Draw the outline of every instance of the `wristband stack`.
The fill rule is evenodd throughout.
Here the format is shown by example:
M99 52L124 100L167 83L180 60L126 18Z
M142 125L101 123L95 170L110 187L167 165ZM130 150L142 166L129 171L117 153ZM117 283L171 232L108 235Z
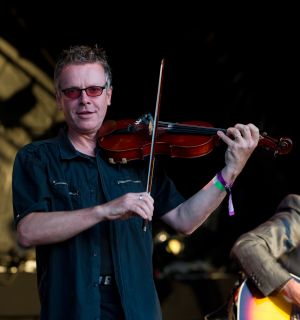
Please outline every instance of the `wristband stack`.
M235 214L232 199L232 192L231 187L232 189L232 184L228 184L223 177L221 171L217 173L213 180L214 185L220 190L225 191L226 191L229 197L228 204L228 211L230 216L232 216Z

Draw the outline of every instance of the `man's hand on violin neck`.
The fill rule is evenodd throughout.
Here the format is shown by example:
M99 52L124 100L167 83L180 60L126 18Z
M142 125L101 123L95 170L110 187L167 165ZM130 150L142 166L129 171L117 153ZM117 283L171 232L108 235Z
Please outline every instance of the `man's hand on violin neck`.
M229 127L225 135L224 132L220 131L218 132L218 136L228 145L235 143L243 142L252 150L253 148L254 150L257 145L260 137L259 130L256 126L250 123L251 124L245 125L241 124L237 124L233 127Z
M225 155L225 161L226 167L222 170L224 170L224 178L226 177L229 183L234 181L237 176L241 171L245 165L252 153L258 145L260 135L258 129L255 125L251 124L245 125L241 124L237 124L233 127L228 128L226 134L222 131L218 131L218 135L228 146Z

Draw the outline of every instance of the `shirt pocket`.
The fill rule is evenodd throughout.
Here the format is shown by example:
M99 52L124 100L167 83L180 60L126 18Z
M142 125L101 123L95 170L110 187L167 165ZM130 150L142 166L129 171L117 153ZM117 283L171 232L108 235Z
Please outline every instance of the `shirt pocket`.
M80 194L77 188L70 185L70 184L63 180L53 179L51 179L50 184L52 188L52 195L53 193L52 202L52 207L53 211L66 210L72 210L78 207L78 203L80 202L79 197L80 199Z
M124 178L120 179L116 179L114 182L115 185L119 191L121 195L125 193L132 192L145 192L146 190L146 188L142 181L138 179L134 179L128 178L129 179Z

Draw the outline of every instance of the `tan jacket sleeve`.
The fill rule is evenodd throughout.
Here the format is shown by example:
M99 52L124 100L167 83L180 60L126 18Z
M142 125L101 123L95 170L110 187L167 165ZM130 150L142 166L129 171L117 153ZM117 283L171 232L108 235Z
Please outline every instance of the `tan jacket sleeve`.
M231 257L238 262L240 266L248 278L252 280L260 291L266 296L276 290L280 289L287 281L290 277L290 271L283 267L279 260L283 255L288 254L296 250L300 250L300 196L295 194L290 194L283 199L279 205L274 216L256 228L240 236L234 244L231 253ZM300 261L296 262L300 270ZM299 258L299 254L294 256Z

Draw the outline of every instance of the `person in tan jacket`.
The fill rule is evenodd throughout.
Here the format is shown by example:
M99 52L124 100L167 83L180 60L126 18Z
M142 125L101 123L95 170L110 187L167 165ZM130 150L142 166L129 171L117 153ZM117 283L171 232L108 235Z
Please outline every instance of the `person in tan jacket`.
M300 307L300 284L293 275L300 277L300 195L292 194L288 194L280 203L274 215L269 219L252 230L243 234L237 239L232 248L230 255L238 264L244 272L247 278L251 280L255 286L265 297L280 292L294 304Z

